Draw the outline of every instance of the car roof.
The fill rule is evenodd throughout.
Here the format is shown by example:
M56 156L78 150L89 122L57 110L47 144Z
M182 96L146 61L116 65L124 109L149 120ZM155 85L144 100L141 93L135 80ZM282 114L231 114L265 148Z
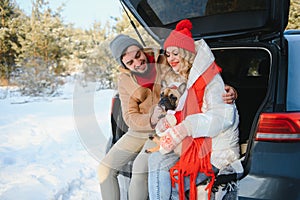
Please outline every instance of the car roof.
M232 36L239 36L243 35L247 36L252 35L270 34L274 33L283 32L288 22L290 0L202 0L198 1L192 0L120 0L131 12L140 23L156 40L161 41L170 33L166 30L173 30L178 22L183 19L190 19L193 24L193 28L192 32L194 39L205 38L216 38Z

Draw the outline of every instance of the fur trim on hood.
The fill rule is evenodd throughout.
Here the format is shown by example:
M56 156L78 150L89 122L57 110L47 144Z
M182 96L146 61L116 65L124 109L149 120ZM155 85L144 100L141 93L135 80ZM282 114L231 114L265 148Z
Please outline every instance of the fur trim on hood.
M215 60L214 56L210 48L207 44L202 38L201 40L197 41L196 44L196 51L197 51L196 55L192 68L191 68L187 84L187 88L190 88L194 83Z
M200 40L196 42L196 47L197 53L191 69L190 72L187 83L187 88L179 100L178 106L177 106L176 110L182 110L187 96L187 91L208 68L214 61L215 59L213 54L210 48L207 44L203 39Z

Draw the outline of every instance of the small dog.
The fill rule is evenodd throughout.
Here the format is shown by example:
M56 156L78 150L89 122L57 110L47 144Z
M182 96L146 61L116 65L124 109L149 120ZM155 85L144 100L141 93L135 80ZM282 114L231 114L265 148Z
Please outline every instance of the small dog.
M174 110L177 106L179 99L183 93L186 87L186 84L187 80L182 76L175 72L169 65L161 64L161 74L162 79L161 84L161 91L160 100L158 104L167 112L169 110Z
M164 79L162 82L162 91L160 95L160 100L158 104L158 105L162 107L165 112L165 114L161 116L164 117L168 110L175 110L178 104L179 99L184 92L186 87L186 83L185 82L179 83L171 83L171 84L167 86L167 83ZM160 146L159 147L160 140L159 136L156 134L152 135L149 135L149 139L153 140L157 145L155 147L148 149L145 150L146 153L150 153L155 152L159 150Z
M176 86L176 82L169 86L166 86L167 83L164 81L162 81L162 85L164 89L162 91L160 95L160 100L158 104L160 106L164 109L163 110L167 112L169 110L175 110L178 104L179 99L183 93L186 87L186 84L184 83L177 84L180 86Z

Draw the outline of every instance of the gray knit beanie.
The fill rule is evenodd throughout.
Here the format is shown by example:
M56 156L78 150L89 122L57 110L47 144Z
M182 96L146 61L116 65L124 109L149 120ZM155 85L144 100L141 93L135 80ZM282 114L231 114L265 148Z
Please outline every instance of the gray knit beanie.
M126 35L120 34L111 41L110 46L111 51L113 56L116 60L117 62L123 66L121 59L122 54L126 51L128 47L134 45L142 49L143 49L142 45L136 40Z

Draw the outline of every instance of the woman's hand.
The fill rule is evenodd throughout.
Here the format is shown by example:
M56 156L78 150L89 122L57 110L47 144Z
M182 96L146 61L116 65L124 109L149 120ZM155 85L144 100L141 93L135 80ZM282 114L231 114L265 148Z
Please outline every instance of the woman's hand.
M232 87L228 85L225 85L225 89L226 93L222 95L223 99L224 102L228 104L230 104L234 103L238 96L237 91Z
M166 130L163 135L160 139L160 149L159 151L163 154L169 153L170 152L176 148L187 135L188 137L188 132L186 128L183 123L181 123L177 125Z
M175 116L171 114L167 114L165 117L159 120L155 128L156 134L161 137L163 134L167 129L176 125L177 121Z

